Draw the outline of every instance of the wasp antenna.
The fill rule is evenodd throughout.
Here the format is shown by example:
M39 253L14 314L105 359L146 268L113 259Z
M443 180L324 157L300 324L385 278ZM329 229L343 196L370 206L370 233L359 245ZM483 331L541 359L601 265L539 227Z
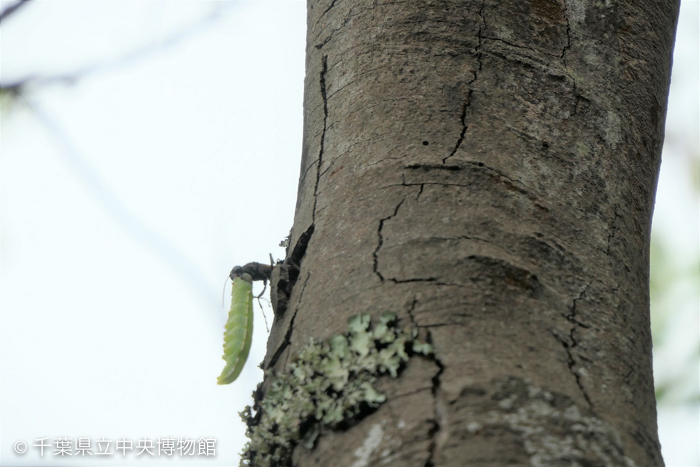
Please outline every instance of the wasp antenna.
M229 278L227 277L224 283L222 291L222 303L221 307L224 308L224 302L225 292L225 288Z

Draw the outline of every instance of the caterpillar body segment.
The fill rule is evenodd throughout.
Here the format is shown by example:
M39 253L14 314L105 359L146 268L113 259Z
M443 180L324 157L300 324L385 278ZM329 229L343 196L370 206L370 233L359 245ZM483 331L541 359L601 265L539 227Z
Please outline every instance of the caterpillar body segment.
M250 351L253 327L253 307L252 276L246 272L233 278L231 307L225 327L224 336L224 354L222 358L227 362L217 381L219 385L229 384L236 380L244 366Z

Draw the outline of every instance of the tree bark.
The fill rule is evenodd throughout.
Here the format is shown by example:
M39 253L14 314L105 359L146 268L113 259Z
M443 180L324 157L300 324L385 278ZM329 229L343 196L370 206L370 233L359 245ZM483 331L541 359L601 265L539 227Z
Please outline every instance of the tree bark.
M323 433L313 450L295 448L295 466L358 466L663 465L657 436L649 315L649 234L662 142L678 1L485 0L384 2L361 0L309 0L302 160L296 214L285 265L277 270L273 286L276 313L264 368L281 371L311 337L322 339L345 330L347 317L360 313L396 312L400 320L429 334L436 358L412 358L399 378L379 380L388 400L374 412L346 429Z

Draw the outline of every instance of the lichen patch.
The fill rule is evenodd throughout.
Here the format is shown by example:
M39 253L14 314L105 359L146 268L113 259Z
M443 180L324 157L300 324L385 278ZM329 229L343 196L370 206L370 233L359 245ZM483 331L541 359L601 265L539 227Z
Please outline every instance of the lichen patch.
M266 376L274 378L263 397L257 396L254 408L248 407L240 414L248 426L247 433L249 440L242 453L241 466L279 467L291 465L291 454L298 445L311 450L324 430L347 429L386 401L386 395L374 388L378 377L388 374L395 379L412 355L432 356L432 345L419 339L416 329L400 329L397 325L397 316L392 313L383 313L373 326L369 314L355 315L348 320L348 331L320 342L312 339L283 373ZM358 466L363 466L378 446L377 430L383 430L382 425L373 426L364 444L356 452Z

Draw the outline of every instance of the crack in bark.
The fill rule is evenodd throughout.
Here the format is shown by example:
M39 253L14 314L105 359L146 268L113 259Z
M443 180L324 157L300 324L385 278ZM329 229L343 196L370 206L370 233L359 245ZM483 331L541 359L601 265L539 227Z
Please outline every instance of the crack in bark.
M436 282L438 278L431 277L427 277L429 278L423 278L403 279L389 278L388 280L396 284L399 284L415 282Z
M315 230L315 226L313 223L306 231L301 234L289 258L292 265L299 270L307 249L311 239Z
M434 170L460 171L464 168L456 165L425 164L421 164L415 163L417 164L410 164L404 168L411 169L421 169L425 171ZM406 186L410 185L404 184Z
M442 374L444 373L445 367L441 360L438 357L433 346L433 355L429 358L437 365L438 370L431 380L431 393L433 397L433 402L434 418L432 421L432 425L428 432L428 436L430 440L429 449L428 447L429 455L423 467L435 467L435 453L437 446L436 435L441 430L440 421L440 417L437 400L437 393L440 387ZM409 319L414 327L418 329L427 328L426 326L420 326L415 319L413 314L418 301L417 296L414 295L410 306L407 311ZM430 331L427 331L427 342L434 345ZM425 389L421 389L413 392L418 392Z
M319 20L323 18L324 15L334 7L337 1L338 0L332 0L331 4L323 11L319 18Z
M404 197L398 204L394 210L393 214L387 217L380 220L378 229L377 233L378 237L378 243L377 247L373 253L373 271L379 278L382 283L385 281L384 276L379 272L378 261L378 252L381 248L384 241L382 233L384 222L396 216L398 212L406 197Z
M282 316L286 310L288 303L299 276L302 261L311 238L315 229L314 223L306 231L301 234L294 248L291 253L280 266L289 270L284 276L286 276L286 283L282 281L283 274L280 272L280 278L276 285L278 297L282 292L284 299L278 299L275 311L275 316ZM267 368L273 367L277 362L286 348L291 344L291 337L295 320L301 303L306 286L310 277L308 272L298 302L283 341L273 355ZM293 272L291 268L296 269Z
M431 392L433 396L434 416L433 425L427 434L430 437L429 456L424 465L424 467L435 467L435 453L437 445L436 436L441 429L440 422L439 423L440 416L437 401L437 393L440 387L441 382L440 378L445 370L445 366L437 356L434 349L432 359L438 368L438 371L432 379L432 385ZM428 330L428 340L432 345L432 340L430 332Z
M330 34L321 42L315 45L315 48L320 50L321 49L332 39L335 34L343 28L344 28L347 22L348 22L348 18L345 18L341 24L338 28L332 30Z
M466 121L467 110L471 103L471 98L473 91L472 89L469 89L467 101L463 106L460 121L461 121L462 129L456 144L454 148L449 155L442 160L442 163L445 164L448 159L454 156L461 145L464 139L466 132L468 128Z
M478 14L482 21L477 33L478 44L475 48L475 52L479 66L478 71L482 71L482 54L481 50L482 44L482 34L486 27L486 22L484 14L486 4L486 0L483 0L480 6ZM476 72L472 84L477 78L477 74Z
M487 165L482 162L468 161L463 161L464 165L454 165L424 164L411 164L403 168L414 170L419 169L427 172L431 170L440 170L457 171L465 169L467 165L471 165L490 173L490 175L508 187L525 196L538 208L548 212L550 209L538 201L537 197L530 192L531 188L520 181L510 177L503 172ZM463 184L457 183L431 182L407 183L404 180L400 186L434 185L447 186L468 186L472 183ZM399 185L393 184L386 187Z
M593 404L582 382L580 373L573 369L578 364L573 355L573 350L578 344L575 335L578 324L585 328L589 326L581 325L576 316L576 303L583 297L593 281L590 281L573 301L571 311L568 315L564 315L572 324L568 337L570 342L560 338L553 333L554 337L562 344L567 355L567 365L571 374L574 376L576 383L585 399L591 408L593 408Z
M483 65L481 48L483 43L483 31L486 27L486 23L484 14L485 6L485 0L482 2L478 13L481 19L481 24L477 32L477 44L474 49L474 51L478 65L478 69L473 72L474 76L467 84L472 85L478 78L478 72L482 70ZM449 155L442 160L442 165L446 164L447 160L455 155L463 142L468 126L466 122L467 110L471 105L471 100L473 93L473 89L469 88L466 101L463 105L460 121L462 128L459 137L455 146Z
M541 53L545 55L553 57L557 57L557 55L548 52L544 50L538 50L534 48L509 42L501 38L484 36L481 39L494 41L496 42L500 42L508 46L513 48L527 50L532 52L536 54ZM527 57L529 59L533 60L537 60L537 58Z
M307 273L307 276L304 282L299 301L294 312L294 314L291 319L283 341L277 349L270 360L269 365L268 363L267 368L271 368L275 366L277 362L283 353L291 344L291 338L294 328L294 323L299 310L301 301L307 284L310 277L310 273Z
M376 5L374 7L361 9L356 13L353 14L351 9L349 14L344 18L339 26L331 31L329 35L321 42L316 44L315 48L319 50L323 48L333 37L334 35L346 26L353 17L358 16L368 11L373 11Z
M566 34L567 42L565 46L563 47L562 52L560 58L563 62L566 67L565 56L571 46L571 38L570 33L571 31L570 26L570 22L567 13L567 9L566 0L563 0L563 15L566 21Z
M298 311L298 308L293 315L283 341L277 349L271 358L267 368L271 368L274 367L284 351L291 345L291 334L292 336L294 322Z
M311 169L313 169L316 165L317 160L315 160L305 169L300 178L300 185L306 178L306 177Z
M424 189L424 184L420 184L419 186L419 190L416 196L415 200L418 201Z
M417 328L419 327L417 323L413 314L413 313L418 302L417 297L418 296L414 295L410 308L407 311L407 313L411 322L413 326Z
M323 129L321 134L321 138L318 158L316 180L314 188L314 202L312 212L312 222L315 222L316 211L318 198L318 192L321 175L321 167L323 162L323 158L325 146L325 137L327 128L328 112L328 106L326 80L326 74L328 69L327 64L327 55L322 55L322 68L320 74L320 89L323 102L323 110L324 114L323 121Z
M287 250L287 256L282 264L275 265L273 272L279 269L274 287L276 292L273 296L273 306L276 318L282 316L285 312L294 287L298 279L303 259L309 243L315 229L314 223L309 228L300 235L293 249L289 252L289 247Z
M581 103L590 104L590 99L586 98L579 92L576 79L569 73L565 55L571 47L570 24L568 16L566 14L567 9L566 6L566 0L564 0L564 14L567 25L566 31L567 43L563 48L561 56L561 59L564 66L564 73L572 81L572 93L574 96L574 104L571 116L575 116L579 114L579 112L584 113L587 107L587 105L582 106Z
M564 72L572 81L573 85L573 89L572 91L575 97L574 107L572 116L578 115L579 103L583 100L588 100L579 93L577 89L576 79L568 72L568 66L566 60L566 55L571 47L571 25L568 14L567 0L563 0L563 15L566 21L566 43L562 49L560 59L564 66Z
M319 81L324 113L319 152L316 164L316 177L313 195L314 199L311 216L311 224L304 233L302 233L296 243L291 255L287 257L281 267L297 269L295 274L289 274L289 282L281 287L279 283L275 285L279 294L287 298L278 302L280 309L275 312L280 315L286 310L286 304L291 295L299 274L302 260L305 254L308 245L315 230L315 226L318 198L319 186L322 172L321 171L325 146L325 140L328 118L328 105L326 79L326 74L328 70L327 59L327 55L322 55L322 66ZM279 357L279 353L283 350L284 342L272 358L275 360ZM301 180L305 179L307 174L314 164L310 164L304 172ZM285 343L288 344L286 336ZM296 317L296 312L293 319Z
M620 229L616 225L617 220L621 217L618 212L618 207L616 204L614 207L614 218L610 224L611 232L608 236L607 240L606 255L610 257L612 239L615 238L616 232Z
M301 268L301 264L306 252L307 247L315 230L315 226L321 170L325 146L325 137L327 128L328 114L328 103L327 98L326 75L328 69L327 62L327 55L322 55L322 66L319 81L324 113L319 152L316 164L316 177L313 195L314 199L311 216L311 225L301 234L294 247L291 254L285 260L282 267L297 269L295 274L289 274L289 282L281 287L279 283L275 285L279 294L286 298L278 302L280 309L275 312L280 315L286 310L287 302L291 296ZM284 349L286 343L288 346L287 337L289 334L289 329L285 341L272 358L271 362L276 360ZM311 164L304 172L301 179L305 179L307 173L315 164ZM296 317L297 310L292 320Z

